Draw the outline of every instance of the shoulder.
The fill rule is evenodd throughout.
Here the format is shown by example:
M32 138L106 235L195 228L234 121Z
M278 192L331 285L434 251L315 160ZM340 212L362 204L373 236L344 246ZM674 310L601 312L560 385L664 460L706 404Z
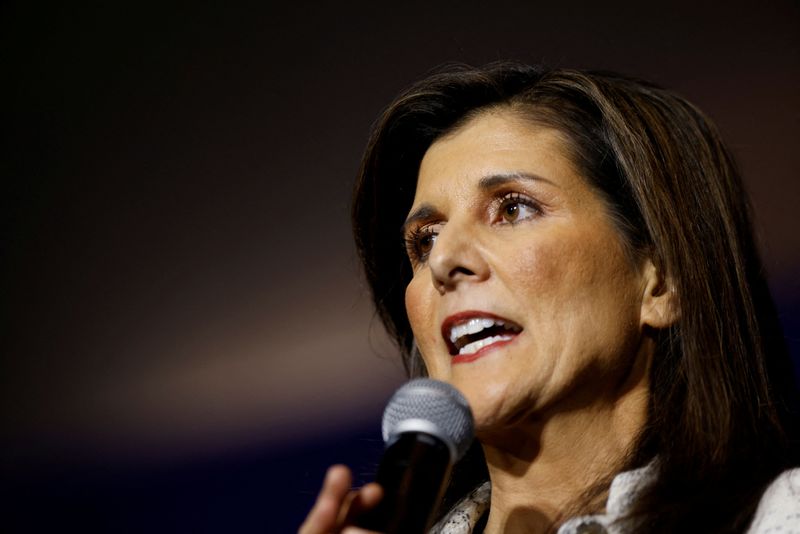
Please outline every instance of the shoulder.
M747 534L770 534L774 533L789 534L800 534L800 468L794 468L783 472L769 485L763 494Z

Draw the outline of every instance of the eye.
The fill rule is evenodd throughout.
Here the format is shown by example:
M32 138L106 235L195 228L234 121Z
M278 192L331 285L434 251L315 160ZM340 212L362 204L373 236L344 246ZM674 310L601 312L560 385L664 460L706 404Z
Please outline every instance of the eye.
M418 228L411 230L405 238L405 244L407 253L412 263L420 263L426 261L433 247L439 232L439 224L429 224Z
M511 224L538 216L542 213L540 206L534 200L519 193L508 193L499 199L498 217L504 222Z

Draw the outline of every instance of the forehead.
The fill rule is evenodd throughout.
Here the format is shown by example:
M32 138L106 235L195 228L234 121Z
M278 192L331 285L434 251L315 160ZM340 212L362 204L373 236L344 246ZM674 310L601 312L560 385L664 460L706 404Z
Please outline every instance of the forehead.
M562 133L555 129L538 125L509 110L492 110L479 114L457 129L438 139L431 145L421 161L418 178L416 205L420 196L438 192L456 195L465 186L476 184L481 178L494 175L531 174L544 177L563 188L572 188L580 178L576 172L566 149L566 141Z

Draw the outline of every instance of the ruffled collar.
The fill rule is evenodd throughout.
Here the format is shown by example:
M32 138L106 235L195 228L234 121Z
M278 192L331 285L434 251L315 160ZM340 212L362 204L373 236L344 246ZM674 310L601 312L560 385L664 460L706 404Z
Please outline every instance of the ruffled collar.
M628 513L636 498L656 477L656 468L653 462L646 466L617 474L610 485L605 514L581 516L571 518L562 524L557 534L601 533L618 534L614 522ZM491 484L487 481L479 486L460 501L430 530L430 534L471 534L481 518L488 510L491 498Z

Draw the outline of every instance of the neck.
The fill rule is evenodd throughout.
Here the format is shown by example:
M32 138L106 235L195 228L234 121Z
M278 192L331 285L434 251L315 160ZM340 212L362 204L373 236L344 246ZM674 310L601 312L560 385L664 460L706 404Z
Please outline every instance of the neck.
M562 521L574 515L603 512L608 486L613 477L625 464L646 421L649 395L646 364L640 369L629 376L624 385L601 402L584 403L571 407L560 406L544 416L539 415L497 435L482 436L482 443L492 485L491 505L485 533L543 533L551 530Z

